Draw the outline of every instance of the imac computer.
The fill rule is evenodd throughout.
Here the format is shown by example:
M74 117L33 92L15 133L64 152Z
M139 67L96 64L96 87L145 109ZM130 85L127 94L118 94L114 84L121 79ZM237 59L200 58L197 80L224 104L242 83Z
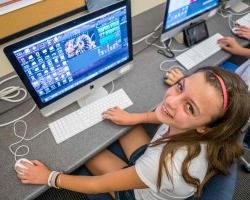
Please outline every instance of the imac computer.
M164 17L162 33L161 37L161 41L163 42L174 36L181 31L187 26L198 21L207 19L208 17L212 17L216 12L220 4L220 0L167 0L166 5L165 17Z
M133 58L132 49L131 16L130 1L122 1L108 7L89 14L39 34L6 47L4 51L10 62L19 76L44 116L48 116L76 101L117 78L127 72L132 68L132 62Z

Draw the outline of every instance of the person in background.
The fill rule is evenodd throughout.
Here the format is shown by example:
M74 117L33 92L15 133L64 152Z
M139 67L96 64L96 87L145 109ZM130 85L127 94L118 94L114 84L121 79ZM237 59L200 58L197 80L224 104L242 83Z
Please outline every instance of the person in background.
M224 37L220 39L219 38L218 43L222 49L223 49L234 55L244 56L245 57L250 58L250 48L244 47L243 47L237 42L235 38L231 37ZM234 29L235 34L239 37L243 38L244 39L250 40L250 27L244 26L239 26L239 27Z

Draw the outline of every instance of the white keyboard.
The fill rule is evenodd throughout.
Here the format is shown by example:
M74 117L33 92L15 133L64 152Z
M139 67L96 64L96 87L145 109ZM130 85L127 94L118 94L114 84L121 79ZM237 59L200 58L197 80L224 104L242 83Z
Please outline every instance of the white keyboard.
M237 24L239 25L246 26L250 27L250 13L249 13L245 15L244 16L237 20L236 21Z
M120 89L110 94L73 112L49 124L49 127L54 137L57 144L58 144L81 132L90 127L102 121L102 113L109 108L117 106L123 109L127 108L133 104L132 102L123 89Z
M200 63L217 52L221 49L218 44L217 42L218 40L219 39L223 37L221 34L218 33L210 37L198 44L181 54L176 57L176 60L181 64L188 70Z

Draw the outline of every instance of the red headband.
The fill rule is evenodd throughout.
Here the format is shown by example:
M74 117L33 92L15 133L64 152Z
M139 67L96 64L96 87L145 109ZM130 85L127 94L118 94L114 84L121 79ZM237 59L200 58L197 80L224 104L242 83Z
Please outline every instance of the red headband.
M228 104L228 96L227 91L224 80L218 75L216 73L215 77L216 76L220 84L222 90L223 96L223 109L225 112Z

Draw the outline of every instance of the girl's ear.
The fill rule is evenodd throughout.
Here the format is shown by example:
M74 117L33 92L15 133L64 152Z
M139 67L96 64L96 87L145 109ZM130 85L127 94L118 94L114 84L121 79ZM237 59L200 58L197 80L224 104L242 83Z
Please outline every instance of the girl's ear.
M209 128L205 126L200 127L196 128L197 133L204 135L205 134L208 132Z

